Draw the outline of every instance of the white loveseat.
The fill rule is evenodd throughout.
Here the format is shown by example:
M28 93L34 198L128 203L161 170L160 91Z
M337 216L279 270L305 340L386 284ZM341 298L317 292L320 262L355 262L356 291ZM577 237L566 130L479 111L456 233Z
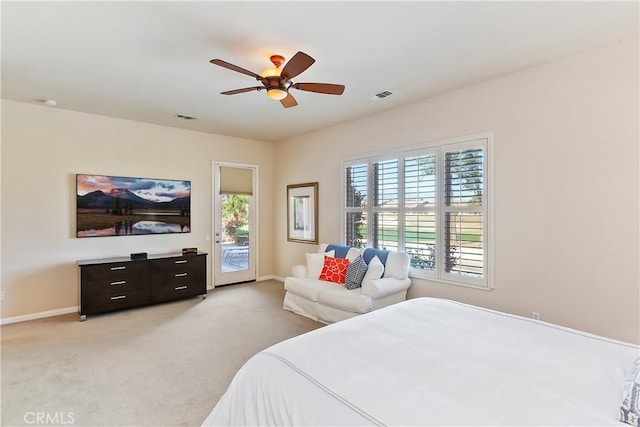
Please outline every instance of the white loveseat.
M318 262L316 254L307 254L307 264L293 266L292 276L285 279L284 286L286 291L283 308L320 322L328 324L349 318L405 300L407 291L411 284L408 274L409 270L410 258L406 253L369 248L359 249L341 245L321 244L318 251L322 260L325 254L339 258L346 258L352 261L360 254L369 267L367 273L363 279L360 287L349 290L346 286L319 279L320 272L317 265L312 264ZM380 261L384 267L378 269Z

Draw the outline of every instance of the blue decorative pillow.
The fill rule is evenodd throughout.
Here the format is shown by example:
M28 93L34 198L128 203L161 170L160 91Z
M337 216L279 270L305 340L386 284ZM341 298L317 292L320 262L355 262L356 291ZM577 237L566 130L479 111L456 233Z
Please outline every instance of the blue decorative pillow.
M348 252L351 247L350 246L342 245L329 244L324 251L328 252L332 250L336 251L335 252L335 258L346 258Z
M624 388L624 399L620 409L620 421L624 422L636 427L639 425L640 413L640 356L633 364L625 379Z
M368 267L361 255L358 255L353 261L349 263L346 273L345 287L350 290L357 289L355 288L361 287L362 281L364 277Z
M378 257L382 264L386 266L386 263L389 252L387 250L381 249L370 248L366 248L363 254L364 261L368 264L370 263L372 259L376 256Z

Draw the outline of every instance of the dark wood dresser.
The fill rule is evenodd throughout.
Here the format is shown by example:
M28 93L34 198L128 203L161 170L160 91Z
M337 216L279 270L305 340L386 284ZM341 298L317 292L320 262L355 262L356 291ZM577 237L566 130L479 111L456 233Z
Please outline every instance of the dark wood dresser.
M80 321L86 320L87 315L191 297L199 295L206 299L206 259L207 253L199 252L190 255L173 254L149 255L147 259L133 260L127 257L108 258L78 261L80 272Z

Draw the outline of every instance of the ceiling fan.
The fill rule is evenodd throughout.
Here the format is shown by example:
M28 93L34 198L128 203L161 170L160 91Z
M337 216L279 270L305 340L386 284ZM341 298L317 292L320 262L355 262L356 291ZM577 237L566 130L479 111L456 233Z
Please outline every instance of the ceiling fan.
M344 92L345 86L343 85L324 83L295 83L291 80L299 75L312 65L315 61L313 58L303 52L299 51L287 62L284 68L280 68L285 61L285 58L279 55L273 55L269 58L275 67L266 69L260 74L255 73L243 68L219 59L212 59L210 63L250 76L261 82L263 86L250 87L220 92L224 95L232 95L257 90L255 91L267 90L267 94L271 99L279 100L286 109L298 105L296 100L289 91L290 88L306 91L327 94L340 95Z

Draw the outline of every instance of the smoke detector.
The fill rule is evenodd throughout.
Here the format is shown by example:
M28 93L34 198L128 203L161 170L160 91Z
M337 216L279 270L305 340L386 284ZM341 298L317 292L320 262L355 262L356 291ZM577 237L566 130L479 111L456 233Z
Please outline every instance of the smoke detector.
M179 114L175 114L175 117L185 120L197 120L201 119L200 117L183 114L177 113Z

